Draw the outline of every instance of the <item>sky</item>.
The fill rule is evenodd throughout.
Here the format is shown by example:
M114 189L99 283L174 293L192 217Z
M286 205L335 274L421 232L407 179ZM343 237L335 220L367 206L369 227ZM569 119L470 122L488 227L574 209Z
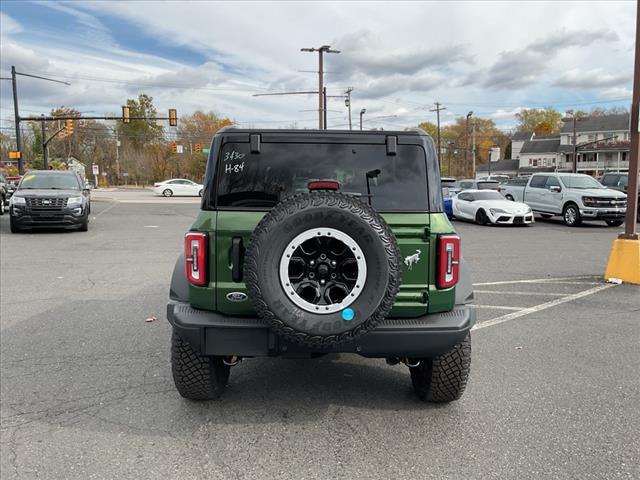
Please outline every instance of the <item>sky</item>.
M254 97L258 93L317 90L317 53L300 52L300 48L330 45L342 53L325 55L325 81L330 97L328 107L328 128L348 128L348 117L342 94L352 86L352 117L356 128L360 110L365 107L364 128L400 129L435 120L434 101L447 108L440 113L443 125L472 110L476 116L493 119L505 131L514 127L519 109L552 106L560 110L629 105L631 100L635 27L635 1L549 2L287 2L17 1L0 2L0 76L9 77L11 64L19 71L67 81L71 86L18 76L21 115L36 115L64 105L74 107L88 115L117 114L125 100L144 92L152 96L160 114L177 107L179 116L200 109L231 118L240 126L262 128L317 127L317 95ZM0 115L2 132L12 127L11 83L3 80L0 84Z

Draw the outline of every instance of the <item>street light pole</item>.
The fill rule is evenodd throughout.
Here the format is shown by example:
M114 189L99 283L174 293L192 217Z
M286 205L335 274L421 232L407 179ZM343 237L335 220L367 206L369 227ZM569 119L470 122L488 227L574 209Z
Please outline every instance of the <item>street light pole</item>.
M324 45L318 48L301 48L301 51L306 52L318 52L319 58L318 76L319 80L318 87L319 100L318 98L319 112L319 128L321 131L324 127L324 110L326 109L326 105L323 101L323 89L324 85L323 78L324 73L323 70L323 53L340 53L340 50L331 50L330 45Z
M475 179L476 177L476 122L475 117L472 122L472 163L473 161L472 168L472 178Z
M363 130L363 116L366 112L366 109L364 108L362 108L360 112L360 130Z
M14 117L16 133L16 149L19 153L18 164L18 171L21 176L24 172L24 165L21 152L21 141L20 122L20 118L18 106L17 86L16 79L16 73L15 66L11 66L11 77L13 94L14 110Z

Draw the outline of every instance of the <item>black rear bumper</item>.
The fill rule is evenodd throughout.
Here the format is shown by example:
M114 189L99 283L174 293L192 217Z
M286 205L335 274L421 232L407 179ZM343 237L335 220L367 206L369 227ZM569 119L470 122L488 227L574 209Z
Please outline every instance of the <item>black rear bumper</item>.
M274 356L286 354L325 353L332 352L355 353L368 357L403 357L428 358L440 355L448 351L465 337L475 322L475 309L468 305L459 305L449 312L427 315L422 317L401 319L394 318L386 319L373 330L353 342L323 349L312 348L286 342L271 332L266 322L259 318L235 317L226 316L213 312L195 309L187 303L172 302L167 305L168 320L179 335L193 347L200 355Z

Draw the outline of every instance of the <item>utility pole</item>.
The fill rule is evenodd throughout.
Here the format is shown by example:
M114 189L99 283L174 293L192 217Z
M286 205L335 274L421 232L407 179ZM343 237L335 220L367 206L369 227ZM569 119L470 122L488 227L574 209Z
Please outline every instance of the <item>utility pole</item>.
M441 146L440 123L440 111L446 109L446 107L442 107L440 103L437 101L434 103L435 107L434 109L430 109L431 112L435 111L437 114L437 141L438 155L439 165L441 169L440 155L441 157Z
M349 126L349 130L352 130L352 125L351 104L351 92L353 91L353 87L349 87L346 91L345 94L346 96L345 103L348 108Z
M327 86L323 87L323 102L324 106L323 111L323 120L324 130L327 130L327 94L326 87Z
M464 169L465 173L468 170L468 166L467 157L469 145L469 121L472 115L473 115L473 111L469 111L467 115L466 114L465 135L465 139L464 160Z
M366 112L366 108L362 108L360 112L360 130L363 130L363 116Z
M475 117L472 122L472 178L475 179L476 177L476 122Z
M46 139L46 132L45 123L43 120L41 123L42 137L43 159L43 169L46 170L48 169L48 153L47 149L48 147Z
M319 97L318 101L319 109L318 107L319 117L319 129L322 130L324 123L324 113L325 105L323 102L323 77L324 73L323 68L323 53L340 53L340 51L331 49L330 45L324 45L317 48L301 48L301 51L306 52L318 52L319 57L318 78L319 76L318 91Z

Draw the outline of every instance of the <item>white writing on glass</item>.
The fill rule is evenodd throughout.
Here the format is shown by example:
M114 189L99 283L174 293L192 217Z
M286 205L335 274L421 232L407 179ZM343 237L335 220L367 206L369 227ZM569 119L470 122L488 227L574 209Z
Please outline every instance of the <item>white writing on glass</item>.
M232 151L230 152L226 152L225 156L223 161L228 161L239 160L245 157L245 153L240 153L236 151Z
M243 163L235 164L229 164L225 165L225 174L235 173L239 173L242 172L245 164L245 162L241 162Z

